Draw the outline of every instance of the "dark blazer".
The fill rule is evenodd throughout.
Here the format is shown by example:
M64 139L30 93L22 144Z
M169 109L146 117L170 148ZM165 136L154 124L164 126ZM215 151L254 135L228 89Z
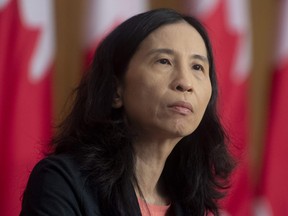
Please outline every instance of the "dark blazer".
M20 216L60 216L101 216L97 194L97 189L88 185L87 182L87 178L83 177L78 164L73 160L72 156L63 154L63 155L50 156L40 161L34 168L31 174L26 188L24 194L22 204L22 208ZM176 216L184 216L181 206L173 203L172 207ZM137 198L134 190L132 184L128 192L137 203ZM138 215L141 216L140 209L138 205Z

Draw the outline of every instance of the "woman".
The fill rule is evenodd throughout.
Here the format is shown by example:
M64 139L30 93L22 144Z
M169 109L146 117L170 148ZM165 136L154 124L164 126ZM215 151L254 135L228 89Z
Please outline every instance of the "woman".
M24 196L21 215L142 215L205 215L212 214L219 215L218 202L228 185L228 178L233 166L233 161L227 150L226 137L216 112L217 85L211 45L203 26L194 18L182 15L170 9L158 9L134 16L123 23L105 38L96 51L90 71L85 75L76 91L75 101L70 113L61 125L59 134L53 140L53 152L36 166L31 174Z

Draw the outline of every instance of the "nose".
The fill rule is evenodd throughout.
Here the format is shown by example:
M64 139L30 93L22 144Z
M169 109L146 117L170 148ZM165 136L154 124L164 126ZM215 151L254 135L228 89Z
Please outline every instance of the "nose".
M172 86L173 90L181 92L192 92L193 90L192 86L192 82L191 77L189 77L186 73L182 71L183 72L178 72L175 78L172 83Z
M192 92L192 88L191 84L190 84L186 81L184 80L179 81L175 86L175 90L177 91L184 92Z

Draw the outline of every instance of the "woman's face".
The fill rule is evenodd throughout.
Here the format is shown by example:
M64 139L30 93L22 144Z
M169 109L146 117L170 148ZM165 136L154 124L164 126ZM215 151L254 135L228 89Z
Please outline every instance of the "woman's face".
M157 29L148 36L141 44L129 63L127 71L122 82L117 90L120 97L120 101L119 106L123 106L128 122L136 131L138 135L154 138L180 138L191 134L199 125L211 96L211 84L209 76L209 64L205 44L199 33L191 26L184 21L179 23L166 25Z

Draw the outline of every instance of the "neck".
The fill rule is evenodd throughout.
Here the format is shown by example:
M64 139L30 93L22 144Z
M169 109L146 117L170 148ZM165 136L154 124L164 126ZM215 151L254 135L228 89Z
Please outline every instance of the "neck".
M177 143L180 139L167 140L163 141L159 141L143 140L137 139L133 144L136 156L135 174L137 179L138 187L136 185L135 189L139 197L144 198L147 203L155 204L160 205L168 205L169 201L162 192L163 192L163 184L160 178L162 172L167 158Z

